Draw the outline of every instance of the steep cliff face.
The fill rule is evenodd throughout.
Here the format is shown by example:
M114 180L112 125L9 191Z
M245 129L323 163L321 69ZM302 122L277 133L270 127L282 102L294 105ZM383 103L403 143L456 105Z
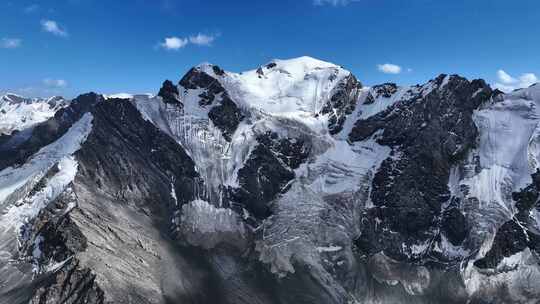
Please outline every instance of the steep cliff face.
M483 80L468 80L455 75L442 75L421 86L402 87L389 83L364 89L354 75L338 66L307 57L275 61L251 71L235 74L208 63L192 68L177 84L165 80L157 96L141 95L117 97L86 94L61 107L51 118L30 128L29 135L11 146L0 140L0 271L0 300L12 303L141 303L534 303L538 297L540 234L538 196L540 93L538 85L508 94L492 91Z
M368 255L382 251L395 259L414 259L426 253L422 250L417 252L406 252L414 246L425 247L443 227L442 232L453 241L453 245L460 246L466 232L453 227L463 216L453 208L446 210L443 205L451 199L448 185L451 167L464 158L476 144L478 132L473 120L473 111L490 99L491 91L483 81L470 82L456 76L442 75L424 86L410 89L407 99L397 103L386 110L364 120L357 121L349 136L350 141L363 140L378 132L378 143L392 148L391 157L384 160L374 177L370 198L375 207L365 210L362 220L364 233L357 241L357 245Z

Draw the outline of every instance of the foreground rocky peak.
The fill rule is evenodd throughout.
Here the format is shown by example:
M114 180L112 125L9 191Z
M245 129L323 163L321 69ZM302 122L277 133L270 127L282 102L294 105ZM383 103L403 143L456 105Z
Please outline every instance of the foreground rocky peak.
M0 143L0 241L3 249L0 259L0 299L14 303L322 303L532 303L540 296L538 255L540 248L538 191L540 99L538 85L508 94L492 90L483 80L470 80L454 75L441 75L422 85L406 87L388 83L364 89L354 75L339 66L307 57L288 60L276 60L245 73L231 73L209 63L196 66L176 83L166 80L156 96L83 94L31 129L26 137L6 136Z

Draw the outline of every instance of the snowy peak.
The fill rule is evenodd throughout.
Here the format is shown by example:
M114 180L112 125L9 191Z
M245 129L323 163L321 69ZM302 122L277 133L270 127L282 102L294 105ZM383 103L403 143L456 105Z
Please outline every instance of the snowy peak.
M27 99L19 95L11 93L7 93L0 98L1 103L19 103L24 101L27 100Z
M57 96L43 99L41 98L26 98L19 95L8 93L0 98L0 134L10 134L14 131L20 131L29 128L50 118L60 109L66 106L68 102L64 98Z
M210 117L215 125L225 126L228 130L224 130L228 139L244 117L270 117L293 120L307 126L315 132L329 132L336 135L341 129L347 116L354 111L362 85L350 72L334 64L307 57L286 60L274 60L256 69L240 73L228 72L216 65L203 63L191 69L179 82L178 87L174 87L170 81L165 81L158 95L164 102L181 104L185 115L199 119ZM220 121L219 116L226 116L234 122Z
M509 93L505 94L505 99L515 99L536 100L540 100L540 83L536 83L527 88L519 89Z
M28 104L33 103L51 103L55 105L59 103L65 103L66 101L63 97L59 96L54 96L46 98L29 98L16 94L10 93L8 93L0 97L0 104L10 103L11 104L19 104L24 103Z
M296 59L284 60L274 60L268 64L257 69L238 74L231 74L229 87L234 85L235 89L233 96L246 101L246 106L251 107L270 114L288 116L296 116L315 115L320 113L328 100L332 97L333 90L347 77L352 76L350 72L343 69L336 65L308 57L301 57Z
M323 61L307 56L296 58L283 60L279 59L275 59L270 62L260 69L265 69L268 73L275 72L279 72L288 75L293 78L298 79L302 79L306 75L311 74L313 71L327 69L339 69L340 67L332 63L327 62Z

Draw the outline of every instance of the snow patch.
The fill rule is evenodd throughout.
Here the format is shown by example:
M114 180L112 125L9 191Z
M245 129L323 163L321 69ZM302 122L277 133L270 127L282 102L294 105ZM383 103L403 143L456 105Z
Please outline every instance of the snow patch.
M25 198L17 202L17 204L12 206L7 211L2 217L1 226L6 229L13 227L19 229L26 223L38 215L41 209L45 208L48 204L58 197L74 179L77 172L77 167L78 165L73 156L66 156L58 162L58 173L48 180L46 186L30 197Z

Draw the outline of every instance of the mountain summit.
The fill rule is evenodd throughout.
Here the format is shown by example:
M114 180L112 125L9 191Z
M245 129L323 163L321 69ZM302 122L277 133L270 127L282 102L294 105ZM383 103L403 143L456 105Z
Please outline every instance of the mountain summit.
M540 296L540 269L538 257L540 250L540 135L540 85L506 94L492 89L482 80L469 80L456 75L440 75L425 84L405 87L390 83L365 88L353 74L339 66L308 57L287 60L276 60L245 73L232 73L207 63L194 67L178 81L166 80L156 95L100 95L92 92L48 108L47 117L27 125L16 123L0 139L0 299L7 303L138 303L257 303L262 304L285 303L534 303ZM18 121L18 112L5 110L2 115ZM3 98L2 106L16 104L10 96ZM23 103L34 106L44 101Z

